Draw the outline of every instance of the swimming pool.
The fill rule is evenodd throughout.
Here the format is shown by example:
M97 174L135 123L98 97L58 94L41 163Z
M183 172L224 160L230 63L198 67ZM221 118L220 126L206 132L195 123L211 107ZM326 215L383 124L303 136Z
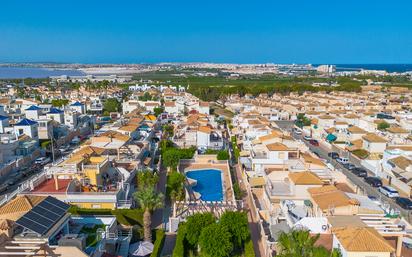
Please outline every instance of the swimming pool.
M204 169L200 170L194 170L186 172L186 176L191 179L197 180L197 184L193 188L193 190L201 194L200 199L204 201L222 201L223 199L222 171L215 169Z

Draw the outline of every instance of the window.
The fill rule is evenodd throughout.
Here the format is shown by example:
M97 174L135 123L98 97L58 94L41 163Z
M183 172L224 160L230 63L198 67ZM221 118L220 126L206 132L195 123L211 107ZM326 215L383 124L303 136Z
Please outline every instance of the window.
M19 129L18 132L19 135L21 135L25 132L24 131L23 129Z

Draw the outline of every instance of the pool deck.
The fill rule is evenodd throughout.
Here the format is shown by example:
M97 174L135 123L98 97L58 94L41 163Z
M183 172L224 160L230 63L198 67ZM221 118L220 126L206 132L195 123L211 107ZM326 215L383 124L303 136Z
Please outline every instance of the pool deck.
M221 170L223 175L224 197L224 201L235 201L234 196L231 177L230 174L230 169L228 161L220 161L216 159L216 155L203 155L199 156L196 156L195 159L187 160L181 160L178 167L180 172L184 172L193 170L210 169L214 169Z

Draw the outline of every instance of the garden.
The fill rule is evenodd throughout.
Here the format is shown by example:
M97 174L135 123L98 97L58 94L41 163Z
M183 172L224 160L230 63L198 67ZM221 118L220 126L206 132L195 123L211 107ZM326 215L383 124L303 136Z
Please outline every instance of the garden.
M248 226L248 221L246 213L240 212L226 211L218 220L210 213L198 213L188 217L186 222L180 224L178 229L175 248L172 257L196 256L219 257L237 256L240 257L251 257L255 256Z

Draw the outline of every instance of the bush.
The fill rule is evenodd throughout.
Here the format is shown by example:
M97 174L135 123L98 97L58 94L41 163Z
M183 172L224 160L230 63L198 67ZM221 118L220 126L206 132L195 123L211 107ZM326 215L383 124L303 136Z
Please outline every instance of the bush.
M378 130L384 131L390 127L390 124L385 121L380 122L377 126Z
M169 167L175 169L179 163L180 159L189 159L193 158L193 156L196 150L196 148L190 148L184 149L186 148L180 149L169 147L165 149L162 148L162 156L163 164L167 167Z
M358 149L353 151L352 150L352 154L353 154L358 157L358 158L363 159L367 158L369 156L369 152L363 149Z
M185 255L185 243L186 229L186 225L185 223L181 223L179 226L177 233L176 241L172 256L173 257L184 257Z
M229 154L226 150L222 150L218 152L217 155L217 160L228 160L229 158Z
M246 241L244 247L244 257L255 257L255 254L253 245L253 241L250 239Z
M187 227L186 236L187 241L190 245L194 249L198 244L201 233L204 228L216 222L216 218L210 213L197 213L187 218L186 227Z
M167 197L168 197L174 201L179 200L183 200L184 196L184 186L185 176L179 172L175 171L174 171L169 174L168 173L167 180L166 193Z
M238 183L237 182L233 184L233 188L236 201L237 200L242 200L245 194L241 189Z
M219 257L224 257L229 256L233 249L233 244L231 240L231 234L228 230L228 228L219 223L215 223L208 226L203 229L199 238L199 245L201 250L202 256Z
M117 222L123 225L130 226L137 225L142 226L143 222L143 211L139 209L117 209L113 210L109 209L94 209L80 208L76 206L71 206L68 212L74 215L111 215L116 216Z
M165 239L165 232L161 229L157 229L155 233L155 239L153 252L151 253L150 257L160 257L163 247L163 246Z

